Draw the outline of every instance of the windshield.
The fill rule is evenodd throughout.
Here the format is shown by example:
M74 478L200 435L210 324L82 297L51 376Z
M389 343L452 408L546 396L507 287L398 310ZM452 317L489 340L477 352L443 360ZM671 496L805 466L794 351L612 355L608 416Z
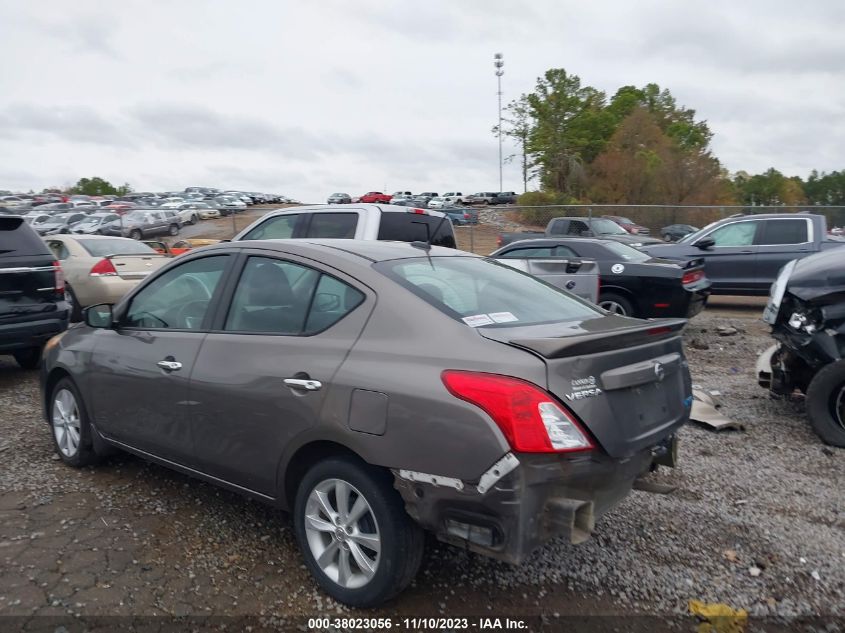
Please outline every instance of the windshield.
M157 255L157 252L144 243L133 240L121 238L113 239L77 239L78 243L91 255L95 257L105 257L109 255Z
M593 233L598 235L603 234L620 234L627 235L627 232L623 228L613 221L605 219L593 219L591 222L591 229Z
M607 249L613 252L613 254L627 261L637 262L641 262L649 260L650 256L630 246L616 242L606 241L608 242L602 245Z
M433 257L398 260L376 263L375 268L452 318L463 322L472 327L492 326L497 327L509 327L596 317L600 315L598 309L534 277L487 259L472 257Z

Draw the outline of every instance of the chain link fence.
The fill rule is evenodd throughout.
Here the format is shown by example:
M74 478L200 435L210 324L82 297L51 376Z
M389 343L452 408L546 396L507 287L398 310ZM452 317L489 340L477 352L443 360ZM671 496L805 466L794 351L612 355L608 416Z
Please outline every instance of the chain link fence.
M478 222L455 227L459 248L480 254L488 254L498 247L498 235L503 232L543 231L551 219L562 217L610 218L628 230L636 230L645 235L670 241L691 230L677 225L701 228L711 223L731 216L768 213L789 213L804 212L826 216L828 230L840 235L845 225L845 206L727 206L673 205L594 205L500 206L473 207L472 213L478 212Z

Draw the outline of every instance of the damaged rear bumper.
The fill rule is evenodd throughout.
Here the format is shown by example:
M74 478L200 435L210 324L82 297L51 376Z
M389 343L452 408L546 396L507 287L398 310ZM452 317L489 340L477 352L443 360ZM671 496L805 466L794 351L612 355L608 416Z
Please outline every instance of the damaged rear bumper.
M593 531L596 520L626 497L639 477L650 470L654 462L673 467L676 453L676 441L673 436L659 446L636 454L622 461L597 454L508 454L475 483L405 471L394 470L395 485L404 499L407 511L423 527L433 531L442 541L515 564L521 563L536 549L555 537L564 537L574 544L587 540Z

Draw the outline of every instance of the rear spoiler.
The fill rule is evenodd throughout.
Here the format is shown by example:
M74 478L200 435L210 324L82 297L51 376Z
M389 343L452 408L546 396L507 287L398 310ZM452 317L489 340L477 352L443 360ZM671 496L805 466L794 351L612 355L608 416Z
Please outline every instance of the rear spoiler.
M664 340L678 336L687 322L685 319L661 319L641 325L609 331L566 336L528 339L515 339L508 342L512 345L528 350L548 359L553 359L592 354Z

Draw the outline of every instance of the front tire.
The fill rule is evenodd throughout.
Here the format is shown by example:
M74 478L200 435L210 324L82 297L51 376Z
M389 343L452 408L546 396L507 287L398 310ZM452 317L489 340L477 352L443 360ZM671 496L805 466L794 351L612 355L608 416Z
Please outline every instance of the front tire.
M806 393L806 407L812 428L825 443L836 447L845 448L845 360L840 360L824 367L812 378Z
M423 531L406 513L402 499L393 487L389 474L349 457L334 457L317 462L302 478L296 496L293 518L295 532L307 566L323 590L338 601L351 606L365 608L379 605L401 592L411 581L419 568L423 549Z
M169 235L174 236L178 235L179 233L179 229L178 225L174 224L173 224L169 226Z
M49 419L55 448L62 461L67 465L79 468L96 462L98 458L93 446L89 421L82 400L76 387L72 380L66 377L58 381L51 392L49 403Z
M137 241L140 241L142 237L142 234L140 230L136 229L134 230L133 230L129 233L129 237Z

